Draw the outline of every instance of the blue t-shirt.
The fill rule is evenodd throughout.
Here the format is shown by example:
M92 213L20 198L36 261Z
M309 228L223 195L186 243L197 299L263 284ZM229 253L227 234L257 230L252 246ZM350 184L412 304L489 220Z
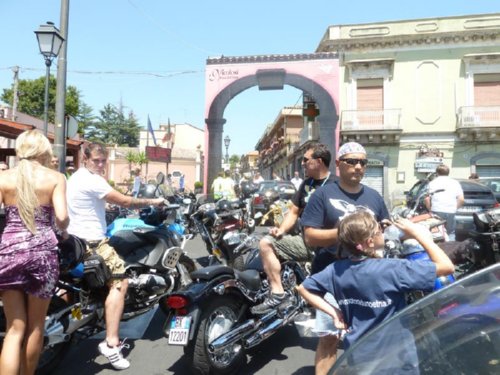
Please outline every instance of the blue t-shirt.
M302 285L308 290L316 294L323 295L327 292L331 293L338 303L350 332L344 337L344 343L346 348L371 329L397 312L406 307L405 293L414 290L424 290L429 291L433 289L436 276L436 267L433 262L425 261L413 261L398 259L366 259L362 261L355 261L346 259L334 262L322 271L306 279Z
M367 186L363 185L360 191L355 194L349 193L340 188L338 180L317 189L310 199L301 217L301 225L304 227L311 227L319 229L333 229L343 217L361 207L363 207L371 211L378 221L389 218L389 214L383 199L378 192ZM313 272L318 272L332 262L332 256L327 257L323 260L321 254L316 256ZM332 246L324 250L330 253L336 253L336 246Z

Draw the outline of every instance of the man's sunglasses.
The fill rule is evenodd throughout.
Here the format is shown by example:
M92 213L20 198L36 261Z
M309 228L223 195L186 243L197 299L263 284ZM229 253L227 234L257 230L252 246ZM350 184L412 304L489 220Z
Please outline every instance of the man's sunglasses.
M352 166L357 166L355 165L359 164L363 167L364 167L368 164L368 160L366 159L345 158L344 158L343 159L339 159L339 160L348 164Z
M311 158L303 157L302 161L304 162L302 163L306 163L310 160L315 159L317 158Z

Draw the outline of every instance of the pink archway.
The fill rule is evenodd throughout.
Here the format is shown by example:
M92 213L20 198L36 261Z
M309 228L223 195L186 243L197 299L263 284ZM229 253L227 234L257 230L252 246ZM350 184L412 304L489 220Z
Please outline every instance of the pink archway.
M223 116L224 111L230 100L246 89L257 85L260 90L281 90L286 84L301 90L310 97L314 99L319 108L320 114L316 119L319 123L320 131L320 142L326 144L333 153L338 146L338 108L339 66L337 54L333 53L314 53L312 54L278 55L231 57L207 59L206 78L205 137L205 149L204 188L206 192L219 171L222 159L222 142L223 126L226 121Z

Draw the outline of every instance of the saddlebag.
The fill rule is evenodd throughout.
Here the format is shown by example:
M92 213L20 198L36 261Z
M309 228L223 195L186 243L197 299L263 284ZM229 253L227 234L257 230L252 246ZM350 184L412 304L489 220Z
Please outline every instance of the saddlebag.
M108 282L111 278L111 271L105 263L104 259L100 255L96 254L92 254L85 259L84 264L84 280L91 289L97 288L101 288L107 285Z
M500 231L500 208L495 208L479 212L473 214L474 223L477 231L484 233L489 232L495 232Z

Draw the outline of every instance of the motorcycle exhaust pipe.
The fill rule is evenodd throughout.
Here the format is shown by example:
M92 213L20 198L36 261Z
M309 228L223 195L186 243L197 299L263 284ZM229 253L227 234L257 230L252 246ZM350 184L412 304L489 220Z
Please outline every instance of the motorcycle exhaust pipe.
M213 341L208 345L208 351L213 354L223 350L227 347L235 343L240 339L242 335L249 333L257 329L259 322L253 319L250 319L236 328L224 334Z
M272 321L266 326L248 338L243 341L243 345L245 349L251 348L261 343L261 342L277 332L277 330L281 328L293 319L299 312L300 308L294 307L290 313L285 313L283 318L278 318Z
M208 347L209 352L213 354L223 350L228 346L232 345L241 340L243 336L251 334L265 325L270 321L273 322L276 315L278 311L274 310L258 319L249 319L244 323L232 330L222 335L210 343Z
M69 323L66 330L63 324L59 320L45 329L45 339L46 337L45 347L50 346L69 341L73 333L80 328L85 325L95 317L95 311L87 315L83 315L81 319L76 319L70 316L68 316Z

